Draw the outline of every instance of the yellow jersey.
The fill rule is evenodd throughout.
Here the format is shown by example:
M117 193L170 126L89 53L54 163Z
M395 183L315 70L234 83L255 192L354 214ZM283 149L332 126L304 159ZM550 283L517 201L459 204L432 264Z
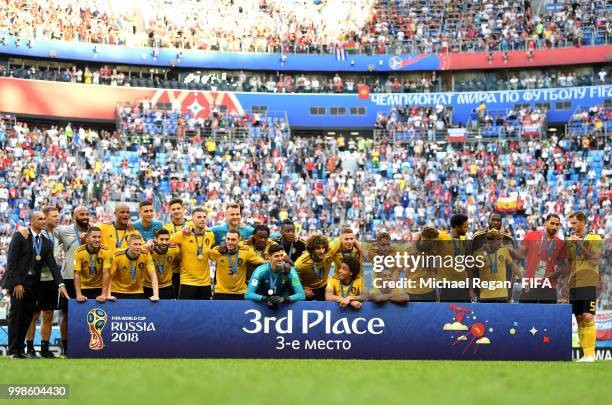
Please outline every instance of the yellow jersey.
M331 277L328 281L326 291L340 297L353 296L359 296L365 293L365 282L362 277L359 277L350 283L346 284L342 282L339 278L335 277Z
M479 277L482 282L488 283L490 288L480 288L480 299L508 299L508 289L500 286L506 284L508 279L509 264L512 260L508 248L502 247L493 253L487 252L483 249L479 249L474 252L474 258L480 257L485 266L479 268Z
M74 271L79 273L80 277L80 285L81 289L89 289L102 288L102 278L104 269L110 271L112 263L113 254L110 250L103 246L100 247L96 253L90 253L86 245L81 245L76 250L74 256Z
M178 226L176 225L171 221L163 225L163 228L169 231L171 236L172 235L179 231L180 231L186 226L193 228L194 225L192 220L186 220L188 221L184 221L183 225Z
M174 260L180 251L178 247L169 247L165 254L161 254L154 250L150 253L156 273L158 282L158 288L168 287L172 285L172 275L176 267L180 270L180 265L175 265ZM152 288L152 281L147 271L143 275L143 287Z
M466 271L459 271L452 267L443 266L445 262L449 263L448 256L455 257L459 255L465 255L468 250L466 244L466 240L465 236L461 236L459 240L455 239L448 231L440 231L437 240L441 242L435 244L433 255L441 255L442 263L443 265L437 270L437 279L441 280L458 281L465 281L467 277Z
M135 230L130 231L124 230L118 230L114 223L104 223L97 225L101 229L102 237L102 245L108 249L114 254L116 252L120 250L124 250L128 248L127 236L131 234L139 234L139 232Z
M216 279L215 289L215 293L230 294L242 294L246 293L247 287L247 264L258 266L268 261L256 255L253 251L243 244L239 244L237 253L229 256L229 252L224 254L219 252L218 246L209 251L209 258L216 262L215 281Z
M210 269L208 259L208 255L215 241L214 234L210 231L206 231L201 235L196 235L193 231L186 236L180 231L171 236L170 243L175 246L179 247L181 252L180 283L185 285L198 286L211 286Z
M149 253L145 252L141 253L136 259L130 260L126 254L127 250L115 251L111 268L111 291L126 294L134 294L143 293L143 273L150 271L155 271L152 259Z
M345 252L341 246L333 257L334 273L338 273L343 258L346 256L351 256L357 259L360 263L360 271L363 267L363 262L361 254L359 250L355 247L352 248L350 252Z
M329 250L325 254L322 261L315 263L307 250L296 260L294 265L301 281L303 288L316 289L322 288L326 286L328 282L328 278L334 256L340 247L339 239L331 242Z
M588 232L585 236L582 241L586 249L597 256L593 259L587 260L582 253L581 250L573 240L568 240L567 242L570 267L569 288L590 287L599 287L599 262L603 248L603 241L600 235Z

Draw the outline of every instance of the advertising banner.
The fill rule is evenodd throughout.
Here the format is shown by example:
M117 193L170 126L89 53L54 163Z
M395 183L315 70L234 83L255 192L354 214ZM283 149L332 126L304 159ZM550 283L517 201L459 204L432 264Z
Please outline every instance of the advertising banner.
M286 305L274 311L266 305L244 301L162 301L155 303L143 300L123 300L101 304L91 300L84 303L69 302L69 357L74 358L327 358L350 359L440 359L475 360L571 360L571 309L570 305L409 303L405 305L365 303L360 310L341 309L336 302L303 302Z

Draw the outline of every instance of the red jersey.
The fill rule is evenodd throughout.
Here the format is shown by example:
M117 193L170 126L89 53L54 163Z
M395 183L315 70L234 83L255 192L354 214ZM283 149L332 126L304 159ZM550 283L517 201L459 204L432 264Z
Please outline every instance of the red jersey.
M546 239L543 240L543 230L531 231L526 234L521 244L527 248L525 278L536 278L536 272L538 278L546 277L554 272L558 261L567 257L564 241L555 235L553 242ZM552 287L556 289L556 280L551 280ZM544 270L543 274L541 273L543 268Z

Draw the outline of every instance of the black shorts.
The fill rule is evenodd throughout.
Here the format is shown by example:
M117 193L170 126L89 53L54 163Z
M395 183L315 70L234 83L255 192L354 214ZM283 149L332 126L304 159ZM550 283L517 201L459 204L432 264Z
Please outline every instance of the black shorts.
M112 297L113 296L119 300L120 299L149 299L142 293L112 293Z
M63 281L68 294L71 299L75 299L76 297L76 293L74 285L74 280L72 279L64 279ZM60 308L63 312L67 312L68 310L68 300L62 296L60 294Z
M521 292L519 302L522 303L553 304L557 304L557 291L555 288L543 287L537 288L532 288L527 292Z
M506 298L488 298L490 299L485 298L484 299L480 299L479 302L484 303L503 303L507 304L508 303L508 299Z
M174 290L173 285L165 287L159 288L158 292L159 294L159 298L165 300L170 300L175 299ZM147 287L143 287L144 292L144 296L147 298L151 297L153 295L153 291L152 288Z
M595 314L596 312L596 287L593 286L589 287L585 287L569 288L569 301L572 305L572 313L578 315L586 313Z
M102 294L102 288L89 288L87 289L81 289L81 294L88 298L88 300L94 300L99 296Z
M441 288L439 291L439 302L470 302L469 290L466 288Z
M215 293L213 297L214 300L244 300L244 294L237 294L219 293Z
M411 303L412 302L436 302L437 298L435 290L431 291L427 293L417 294L408 294Z
M177 299L184 300L210 300L212 295L211 286L195 286L180 284L179 298Z
M312 298L306 298L307 301L325 301L325 294L326 286L323 287L311 290L314 292L314 297Z
M59 291L57 285L54 281L41 281L38 285L35 292L36 302L36 311L47 311L59 309Z
M174 291L174 296L177 297L179 296L180 284L180 274L178 271L177 273L173 273L172 278L172 284Z

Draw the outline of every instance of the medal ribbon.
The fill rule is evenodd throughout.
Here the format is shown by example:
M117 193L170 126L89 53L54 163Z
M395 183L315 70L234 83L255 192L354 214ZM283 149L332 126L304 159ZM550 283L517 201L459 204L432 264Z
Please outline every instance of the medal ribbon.
M240 249L237 250L236 255L235 261L232 264L231 256L229 250L229 248L227 252L227 257L230 269L232 273L232 275L235 275L236 274L239 261L239 255Z
M344 298L350 294L352 290L354 280L351 281L345 294L344 288L343 288L344 286L341 280L340 281L340 291L342 298Z

